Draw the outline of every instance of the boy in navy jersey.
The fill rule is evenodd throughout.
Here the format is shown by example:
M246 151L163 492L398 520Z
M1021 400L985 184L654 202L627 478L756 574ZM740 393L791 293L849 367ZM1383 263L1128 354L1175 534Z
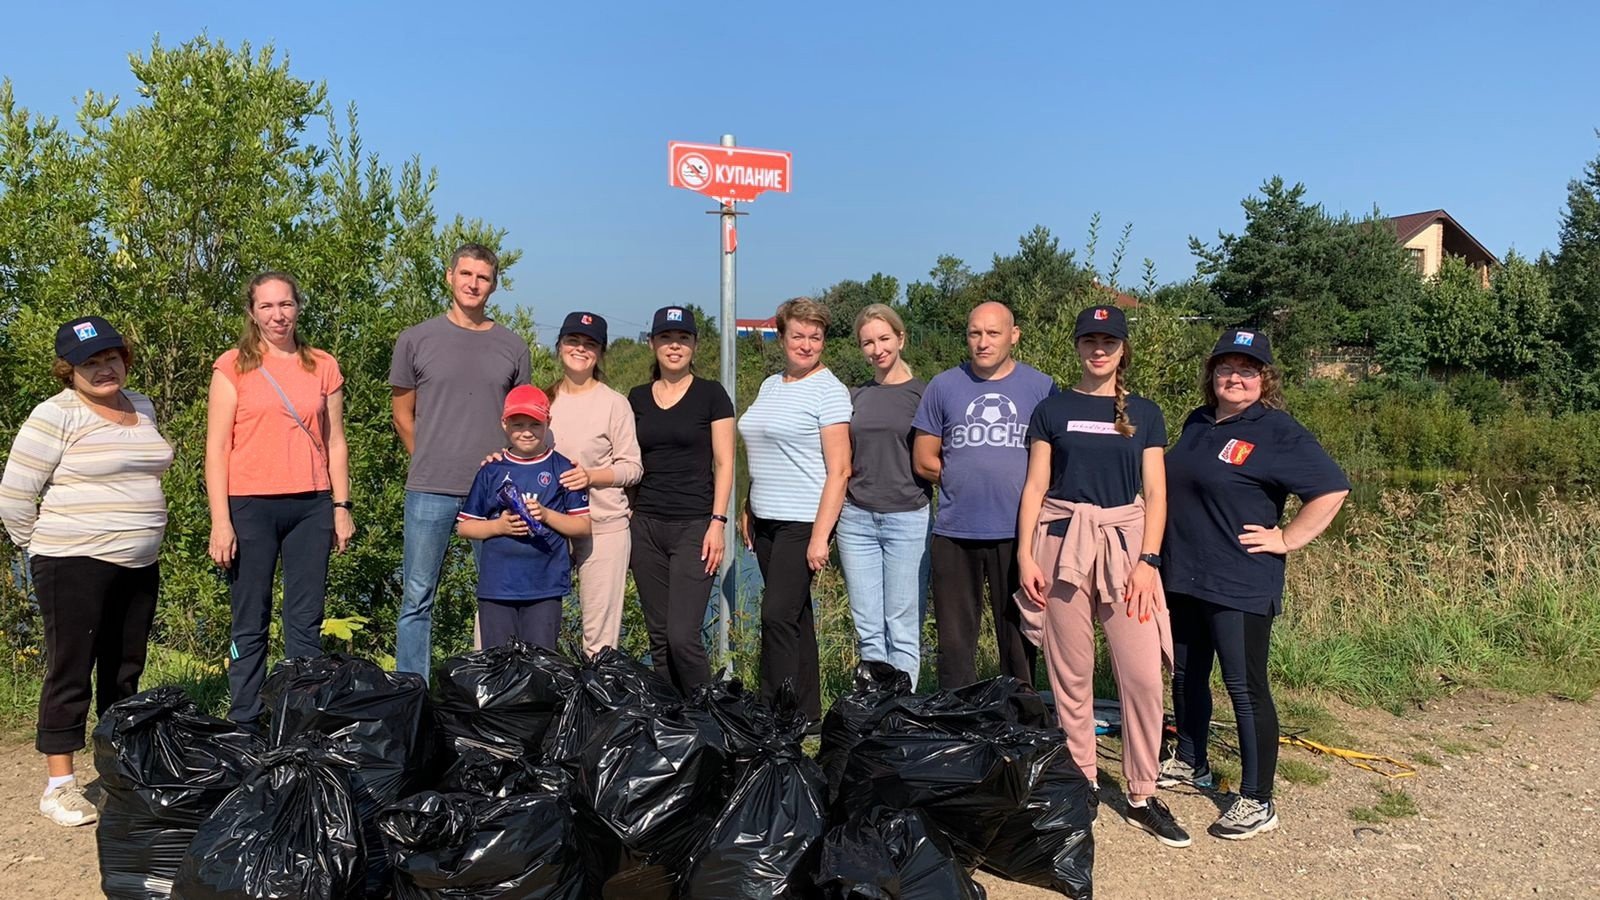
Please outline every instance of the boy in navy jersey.
M576 464L553 450L548 434L550 414L548 397L537 387L522 384L509 392L504 403L502 424L508 440L502 459L487 462L477 473L458 519L457 532L464 538L482 540L477 590L482 647L501 646L514 636L529 644L556 649L563 598L571 589L571 561L568 539L590 534L587 491L569 491L562 486L560 476ZM520 494L524 510L514 509L506 493Z

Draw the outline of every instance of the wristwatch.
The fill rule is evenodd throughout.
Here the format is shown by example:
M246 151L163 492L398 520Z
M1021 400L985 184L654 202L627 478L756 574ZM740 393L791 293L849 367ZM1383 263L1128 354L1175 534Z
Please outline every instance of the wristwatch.
M710 518L715 521L726 525L729 521L728 517L724 515L713 513Z
M353 502L349 500L343 501L336 501L332 503L332 506L337 509L343 509L353 512Z
M1158 569L1162 566L1162 561L1159 554L1151 553L1140 554L1139 560L1149 565L1154 568Z

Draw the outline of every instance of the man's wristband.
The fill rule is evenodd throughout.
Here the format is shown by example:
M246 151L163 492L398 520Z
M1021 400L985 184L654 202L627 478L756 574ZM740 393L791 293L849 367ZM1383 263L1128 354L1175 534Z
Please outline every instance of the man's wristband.
M343 509L353 512L353 502L349 500L343 501L336 501L331 504L336 509Z
M729 518L724 515L713 513L710 518L715 521L726 525L729 521Z

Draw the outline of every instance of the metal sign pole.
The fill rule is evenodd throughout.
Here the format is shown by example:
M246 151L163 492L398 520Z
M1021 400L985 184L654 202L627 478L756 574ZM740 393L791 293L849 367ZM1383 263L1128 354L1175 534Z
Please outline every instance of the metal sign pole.
M719 319L721 344L720 349L721 381L731 401L737 406L735 267L736 243L730 239L737 215L732 202L722 202L719 219L720 287L721 309ZM721 665L728 665L731 657L730 630L731 611L737 606L738 577L739 567L736 561L741 550L736 525L738 514L737 465L726 514L729 520L725 527L725 553L722 566L718 634L718 643ZM733 134L723 134L720 142L723 147L736 146Z

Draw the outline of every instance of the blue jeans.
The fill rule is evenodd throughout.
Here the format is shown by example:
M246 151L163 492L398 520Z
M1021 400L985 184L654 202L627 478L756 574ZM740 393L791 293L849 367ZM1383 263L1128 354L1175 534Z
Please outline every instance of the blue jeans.
M884 661L909 674L915 687L920 669L920 634L929 584L931 508L902 512L874 513L846 501L835 532L862 660Z
M396 671L415 673L428 680L431 669L431 625L435 597L444 559L465 497L406 490L405 495L403 521L403 597L397 622Z

